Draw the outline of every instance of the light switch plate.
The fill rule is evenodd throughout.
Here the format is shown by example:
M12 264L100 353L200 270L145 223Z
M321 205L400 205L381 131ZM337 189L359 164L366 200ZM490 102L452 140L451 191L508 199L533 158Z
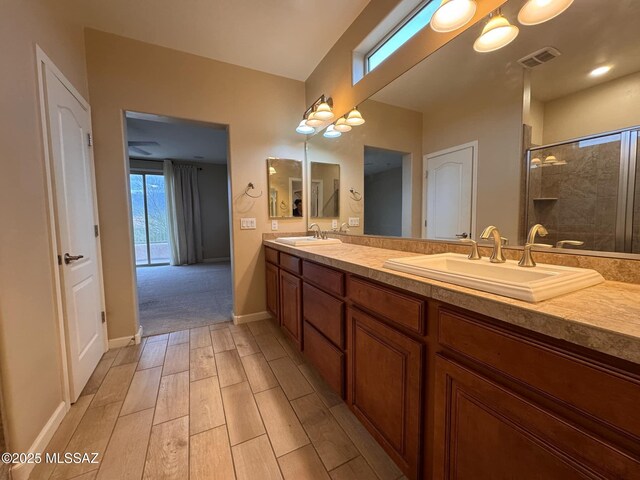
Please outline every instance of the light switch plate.
M336 230L338 227L338 221L335 219L333 219L332 222L332 229Z
M350 227L356 227L360 225L360 218L358 217L349 217L348 223Z
M254 218L241 218L240 220L241 224L240 226L241 230L256 229L256 219Z
M278 229L278 221L276 220L272 220L271 223L271 230L273 231L277 231Z

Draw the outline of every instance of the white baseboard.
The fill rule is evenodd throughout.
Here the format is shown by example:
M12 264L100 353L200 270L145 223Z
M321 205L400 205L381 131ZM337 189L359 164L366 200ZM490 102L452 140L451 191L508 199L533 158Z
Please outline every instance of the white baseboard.
M135 344L140 344L142 336L143 328L144 327L140 326L138 332L133 336L129 336L109 339L108 343L109 345L109 349L119 348Z
M262 320L269 319L273 316L267 311L261 311L263 312L258 312L250 314L242 315L237 315L234 313L232 314L233 320L235 325L246 323Z
M217 258L208 258L203 260L203 263L217 263L228 262L230 261L230 257L221 257Z
M43 453L45 449L62 421L68 410L66 402L61 402L38 435L33 443L27 453ZM20 463L12 466L10 471L12 480L28 480L29 476L35 465L34 463Z

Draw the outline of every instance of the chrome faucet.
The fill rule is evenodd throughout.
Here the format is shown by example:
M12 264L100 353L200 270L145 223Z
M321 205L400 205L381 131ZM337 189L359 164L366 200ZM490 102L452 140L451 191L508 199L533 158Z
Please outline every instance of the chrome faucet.
M470 260L479 260L482 258L478 250L478 246L476 241L470 238L464 238L459 241L462 243L470 244L471 246L471 251L467 258Z
M503 253L502 248L502 243L507 240L502 238L499 231L496 226L489 226L484 229L480 237L481 239L486 240L491 236L494 242L494 246L493 251L490 257L490 263L505 263L506 259Z
M347 223L348 222L343 222L340 227L339 232L342 233L348 233L349 231L349 227Z
M551 248L553 245L539 243L535 243L535 238L537 234L543 237L547 235L548 233L547 229L541 224L534 224L531 228L527 237L527 241L524 247L522 256L518 264L519 266L531 268L537 266L532 256L532 247Z
M563 241L558 241L556 244L556 248L563 248L566 246L580 246L584 245L584 241L568 240L561 240Z
M320 226L316 223L312 223L308 228L309 231L313 231L314 233L314 238L319 239L321 238L321 231ZM314 232L314 226L316 229Z

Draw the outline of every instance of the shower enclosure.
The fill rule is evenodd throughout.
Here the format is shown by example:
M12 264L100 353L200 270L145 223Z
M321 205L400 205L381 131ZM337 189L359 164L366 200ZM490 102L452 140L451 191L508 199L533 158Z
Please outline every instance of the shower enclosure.
M550 234L541 241L554 244L563 240L573 240L584 242L580 249L628 253L640 253L640 165L638 139L639 127L595 135L564 142L532 148L527 151L527 164L528 168L525 219L527 229L539 222L547 228Z

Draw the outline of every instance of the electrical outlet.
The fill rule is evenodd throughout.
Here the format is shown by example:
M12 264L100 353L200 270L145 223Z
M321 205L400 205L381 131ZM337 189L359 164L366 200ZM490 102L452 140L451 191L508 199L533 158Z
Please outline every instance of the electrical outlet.
M277 231L278 229L278 221L276 220L272 220L271 225L271 230L273 231Z
M337 230L338 226L338 222L337 219L333 219L332 222L332 228L333 230Z
M348 221L348 225L351 227L358 227L360 224L360 218L358 217L349 217Z
M256 229L256 219L254 218L241 218L240 221L241 221L241 225L240 226L241 230Z

